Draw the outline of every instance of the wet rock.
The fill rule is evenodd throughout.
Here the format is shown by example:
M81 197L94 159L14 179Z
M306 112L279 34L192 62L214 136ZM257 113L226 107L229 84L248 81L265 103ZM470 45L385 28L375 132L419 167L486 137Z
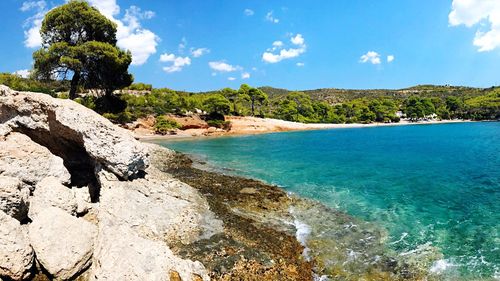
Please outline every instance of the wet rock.
M18 133L11 133L2 140L0 138L0 147L3 147L0 151L0 175L17 178L25 184L33 187L44 178L51 176L56 178L63 183L69 183L70 179L70 175L63 163L63 159L54 155L46 148L32 141L28 136Z
M51 177L47 177L37 184L30 201L29 216L33 221L39 213L49 207L57 207L71 215L75 215L77 210L77 203L73 191L69 188L61 184L57 178Z
M13 280L22 280L28 278L30 275L30 271L33 265L33 251L28 241L26 228L22 227L18 221L1 211L0 212L0 276L8 277Z
M84 220L70 215L65 211L55 207L49 207L38 214L33 222L29 226L29 240L36 254L38 262L53 276L58 279L68 280L88 268L90 264L93 250L93 242L97 232L96 226Z
M20 221L25 220L28 210L28 206L29 188L23 188L21 181L16 178L8 177L4 176L0 176L0 211L2 211L14 218Z

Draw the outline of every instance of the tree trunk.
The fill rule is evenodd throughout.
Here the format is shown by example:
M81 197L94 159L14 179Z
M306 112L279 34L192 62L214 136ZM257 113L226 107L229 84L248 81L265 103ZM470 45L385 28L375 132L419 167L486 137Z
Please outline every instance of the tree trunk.
M237 108L237 102L238 101L234 100L233 105L233 111L235 112L233 112L236 116L240 116L239 115Z
M255 100L253 99L251 100L251 104L252 118L254 115L254 106Z
M75 71L75 72L71 81L71 86L69 94L69 98L72 100L76 98L77 98L76 91L77 93L77 88L81 77L80 72Z

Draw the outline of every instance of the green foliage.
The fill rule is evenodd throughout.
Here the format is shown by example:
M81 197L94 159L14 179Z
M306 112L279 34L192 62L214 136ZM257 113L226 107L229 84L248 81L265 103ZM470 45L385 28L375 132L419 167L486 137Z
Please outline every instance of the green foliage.
M0 83L18 91L22 91L39 92L54 95L58 92L69 91L69 84L64 81L38 81L34 79L30 78L23 78L18 75L7 73L0 73Z
M122 124L126 124L132 121L132 117L130 113L125 111L124 112L116 113L104 113L103 116L104 117L110 120L115 123Z
M149 93L142 95L130 94L124 94L119 97L126 105L125 109L131 120L150 115L158 116L168 114L175 114L182 115L202 108L209 115L205 117L213 127L224 128L224 115L252 115L252 95L254 100L254 112L274 118L305 123L346 123L399 122L400 118L395 114L401 110L409 119L414 121L425 118L434 118L443 119L458 118L480 120L500 119L500 89L484 89L481 95L476 95L476 89L471 95L422 97L417 95L412 95L404 99L397 97L377 97L367 96L332 105L324 101L318 100L303 92L290 92L284 96L278 96L268 99L266 94L261 91L244 84L237 90L226 88L216 92L200 93L189 93L176 91L169 89L154 89ZM91 99L79 102L97 110L99 108L96 101ZM118 116L110 116L117 122ZM120 120L126 120L123 116Z
M231 123L230 121L218 120L208 120L207 123L210 127L220 128L226 130L230 130L231 128Z
M465 104L468 108L468 118L476 120L500 120L500 89L494 89L493 91L485 95L466 100Z
M93 110L97 109L96 108L96 101L95 97L91 96L83 96L85 97L80 97L75 99L74 101L78 103L83 105L84 106Z
M41 29L42 43L42 48L33 54L35 75L39 80L52 80L55 76L64 80L71 76L71 84L69 97L72 99L76 98L77 87L82 86L87 89L101 89L108 95L112 94L115 89L126 87L132 83L133 77L128 72L128 67L132 60L130 52L122 51L116 47L116 24L104 16L96 9L92 7L85 1L71 0L71 1L48 12L43 21Z
M251 105L251 115L255 117L255 106L258 105L259 107L259 116L263 117L264 115L263 111L262 110L262 106L267 102L268 98L268 97L265 93L260 90L256 88L250 88L246 94L244 95L247 95L250 101ZM248 85L244 84L245 85L248 87Z
M210 114L225 115L229 114L231 107L229 100L223 96L219 94L215 94L207 99L203 102L203 109Z
M422 98L413 96L404 101L403 106L403 111L409 119L415 121L420 119L425 118L432 114L436 113L435 107L431 99L427 98Z
M155 123L154 128L156 133L165 135L166 134L170 133L172 131L181 127L181 125L174 120L167 118L163 116L158 116Z
M128 89L126 90L141 91L152 91L153 88L151 84L139 83L134 83L125 89Z

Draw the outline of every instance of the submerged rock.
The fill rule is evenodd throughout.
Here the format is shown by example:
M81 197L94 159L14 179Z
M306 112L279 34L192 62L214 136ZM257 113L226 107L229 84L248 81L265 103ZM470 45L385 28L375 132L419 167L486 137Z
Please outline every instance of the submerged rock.
M55 278L65 280L70 279L90 266L94 242L97 232L96 226L82 219L69 215L67 212L55 207L49 207L38 214L33 222L29 226L29 240L36 254L38 262Z
M20 225L19 221L0 211L0 277L7 277L13 280L23 280L30 277L30 271L33 265L33 251L29 243L27 236L27 232L26 228Z

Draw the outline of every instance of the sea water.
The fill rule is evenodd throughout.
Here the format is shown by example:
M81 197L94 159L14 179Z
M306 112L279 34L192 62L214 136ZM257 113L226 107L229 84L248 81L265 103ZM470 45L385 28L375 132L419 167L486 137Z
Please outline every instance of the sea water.
M500 122L485 123L469 123L340 129L280 133L235 137L224 137L162 142L167 147L205 159L210 165L221 168L230 173L258 179L281 186L285 189L298 195L316 200L361 219L381 226L390 234L386 245L403 255L408 254L423 245L431 245L438 248L443 255L442 259L436 261L429 269L430 273L443 274L451 272L466 279L500 279Z

